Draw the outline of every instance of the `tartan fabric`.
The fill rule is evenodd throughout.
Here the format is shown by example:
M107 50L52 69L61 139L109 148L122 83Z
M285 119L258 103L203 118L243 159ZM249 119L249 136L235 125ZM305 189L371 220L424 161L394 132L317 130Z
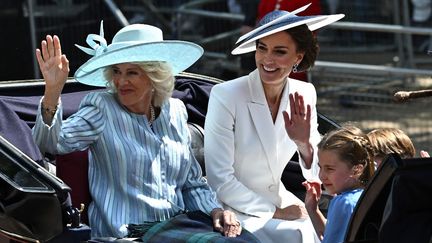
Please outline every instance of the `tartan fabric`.
M129 224L127 228L128 228L128 235L125 237L130 238L141 238L150 228L159 223L159 221L157 222L146 222L142 224Z
M142 238L142 242L159 242L182 243L223 243L227 242L238 243L246 243L260 242L252 233L243 228L242 233L240 236L233 238L226 237L213 229L213 223L211 217L200 211L193 211L178 215L168 220L158 223L149 229Z

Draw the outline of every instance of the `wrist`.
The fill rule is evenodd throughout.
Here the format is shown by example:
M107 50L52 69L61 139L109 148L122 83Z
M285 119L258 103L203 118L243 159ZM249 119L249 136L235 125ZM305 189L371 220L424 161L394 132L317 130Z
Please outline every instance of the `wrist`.
M274 212L273 218L280 219L282 218L283 214L281 209L277 207L274 208L276 208Z
M48 106L42 102L41 106L41 110L43 115L47 115L54 116L57 110L57 103L54 107L53 105Z
M308 141L300 141L296 140L294 141L299 150L311 150L312 148L312 146L310 142Z
M311 205L305 204L305 207L308 213L310 214L316 212L318 210L318 206L316 205L311 204L313 205Z
M45 93L42 100L42 105L43 107L53 109L57 107L60 101L60 95L58 95L50 93L49 94Z
M210 216L213 218L215 218L216 214L220 213L218 212L222 212L225 211L221 208L215 208L210 212Z
M309 142L305 143L296 143L299 154L307 166L306 167L308 170L312 162L314 149L313 150L313 146Z

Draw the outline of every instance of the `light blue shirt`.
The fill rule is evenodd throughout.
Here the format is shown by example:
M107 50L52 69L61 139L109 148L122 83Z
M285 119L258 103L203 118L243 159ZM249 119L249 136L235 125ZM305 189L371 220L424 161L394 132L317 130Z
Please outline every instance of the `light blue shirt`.
M160 221L168 219L182 210L200 210L209 214L212 209L220 206L202 175L201 168L190 150L190 135L187 124L187 114L184 105L180 100L171 98L162 105L160 114L150 127L146 116L132 113L123 108L112 93L105 92L95 92L87 95L81 102L79 111L66 120L62 121L62 107L60 103L50 127L45 124L39 111L36 123L33 129L33 136L42 153L63 154L79 150L89 149L89 180L90 190L93 200L89 207L89 219L93 237L109 236L116 237L124 237L127 233L127 224Z
M358 200L363 192L363 189L354 189L356 190L347 191L340 194L333 198L330 202L328 210L326 228L325 226L324 237L322 243L343 243L350 219Z

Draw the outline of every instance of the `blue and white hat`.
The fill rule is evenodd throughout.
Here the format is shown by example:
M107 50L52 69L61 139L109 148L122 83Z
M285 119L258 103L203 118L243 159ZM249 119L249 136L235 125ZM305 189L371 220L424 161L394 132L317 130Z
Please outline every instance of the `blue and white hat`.
M231 53L235 55L251 52L256 50L256 46L255 41L259 39L281 31L285 30L305 24L306 24L311 31L313 31L337 21L344 17L344 14L323 15L303 16L297 16L296 14L305 10L305 9L311 5L309 4L291 12L280 10L276 10L269 13L262 18L255 29L243 35L237 40L235 49Z
M103 72L106 67L116 64L125 63L149 61L160 61L169 63L172 69L173 76L185 70L198 60L203 55L203 48L196 44L190 42L177 40L163 40L163 35L162 30L154 26L143 24L135 24L127 26L119 30L113 38L112 42L109 46L104 38L103 23L101 23L100 34L89 34L85 42L92 48L88 48L76 45L80 49L93 57L76 70L74 77L78 82L93 86L107 87L107 81L104 76Z

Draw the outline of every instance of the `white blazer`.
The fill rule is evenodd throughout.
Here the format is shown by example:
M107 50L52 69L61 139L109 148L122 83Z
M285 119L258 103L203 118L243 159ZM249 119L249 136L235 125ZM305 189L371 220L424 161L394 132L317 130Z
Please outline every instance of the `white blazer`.
M205 124L205 152L206 172L210 186L216 191L219 200L223 203L225 208L233 209L239 213L271 219L277 207L282 208L299 202L298 198L286 189L281 180L282 173L287 164L297 150L297 146L288 136L285 129L282 111L286 109L290 115L289 94L297 92L303 96L306 104L311 105L311 142L314 147L313 163L310 169L306 169L302 160L300 162L305 179L317 179L319 169L317 163L317 145L320 139L318 129L316 106L316 91L312 84L292 79L289 79L283 93L276 121L273 123L258 71L256 70L248 75L231 81L215 85L211 92Z

